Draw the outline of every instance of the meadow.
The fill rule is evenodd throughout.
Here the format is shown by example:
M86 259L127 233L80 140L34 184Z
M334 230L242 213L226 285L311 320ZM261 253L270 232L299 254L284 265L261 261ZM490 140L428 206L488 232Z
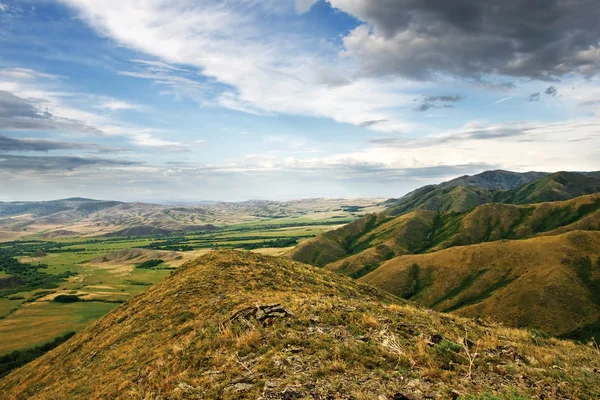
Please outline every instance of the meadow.
M12 288L0 288L0 355L41 345L69 332L81 330L127 300L168 276L179 265L215 249L232 248L249 250L265 254L278 255L282 254L298 243L350 222L351 218L333 218L326 216L321 220L310 218L279 218L243 223L222 227L215 231L145 237L54 238L50 240L33 236L25 240L0 243L0 252L21 262L20 269L33 271L36 285ZM164 262L154 268L137 268L143 262L158 259ZM62 295L73 296L76 301L69 303L57 302L55 298ZM0 264L0 279L10 277L5 268ZM51 276L60 277L57 284Z

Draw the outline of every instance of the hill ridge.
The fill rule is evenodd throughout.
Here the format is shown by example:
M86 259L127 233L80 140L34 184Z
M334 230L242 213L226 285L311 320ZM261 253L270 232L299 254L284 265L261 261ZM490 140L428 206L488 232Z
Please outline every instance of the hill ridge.
M126 398L219 399L259 398L266 400L298 398L385 399L408 398L466 398L470 395L493 396L551 396L555 398L595 398L600 396L600 386L595 369L600 367L600 356L592 348L560 340L543 338L531 333L417 308L387 293L338 275L289 260L236 251L218 251L189 262L164 281L132 299L46 355L10 374L0 382L0 391L8 399Z

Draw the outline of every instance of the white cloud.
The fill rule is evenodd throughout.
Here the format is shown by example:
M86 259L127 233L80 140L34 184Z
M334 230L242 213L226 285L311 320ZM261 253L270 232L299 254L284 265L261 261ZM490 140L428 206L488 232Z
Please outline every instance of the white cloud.
M142 62L146 68L141 71L123 71L125 75L148 79L180 90L193 82L194 97L203 102L255 114L279 113L330 118L338 122L359 125L365 121L387 120L370 128L381 131L398 131L415 129L397 109L411 105L412 97L406 93L422 85L400 80L385 82L369 79L356 78L350 82L348 78L354 74L351 60L342 60L328 47L317 39L290 32L270 32L262 22L265 10L258 2L213 1L197 2L190 0L144 0L123 3L119 0L108 0L100 3L92 0L61 0L79 11L82 18L103 35L131 48L159 58L160 62ZM197 68L204 78L203 82L199 82L180 70L183 65ZM206 85L211 87L210 93L205 91Z
M299 14L303 14L307 12L312 8L314 4L315 4L320 0L296 0L295 5L296 12Z
M171 152L181 152L190 150L190 145L175 141L168 141L157 138L148 133L140 133L134 135L131 141L135 145L148 147L155 148L159 148L164 151Z
M103 109L112 111L135 110L142 110L144 107L140 105L114 99L107 99L98 104L96 108Z

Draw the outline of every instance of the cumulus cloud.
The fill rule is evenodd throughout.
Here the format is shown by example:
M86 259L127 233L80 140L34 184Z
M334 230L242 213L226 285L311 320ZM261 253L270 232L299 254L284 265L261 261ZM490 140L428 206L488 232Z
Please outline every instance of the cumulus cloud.
M529 95L528 100L530 102L536 102L540 100L540 94L541 93L537 92Z
M402 114L392 109L410 105L412 96L406 94L406 90L418 87L418 83L398 80L387 82L355 75L354 63L338 58L338 48L298 30L274 31L264 23L265 18L271 18L269 9L256 1L233 2L180 0L175 2L164 0L144 0L124 3L119 0L108 0L101 3L90 1L60 0L74 9L81 18L102 35L111 38L120 44L144 53L160 61L145 62L132 70L121 71L124 75L152 80L174 92L186 95L206 105L213 105L258 115L285 114L330 118L338 122L358 125L365 121L388 120L371 127L379 131L402 131L416 128L414 124L408 123Z
M536 1L508 0L460 0L456 1L412 0L326 0L333 6L365 22L344 38L345 53L359 62L365 73L372 75L398 75L420 80L435 78L438 74L477 78L490 74L546 80L554 80L566 74L574 73L589 77L600 72L600 48L598 42L600 35L600 11L596 0L558 0Z

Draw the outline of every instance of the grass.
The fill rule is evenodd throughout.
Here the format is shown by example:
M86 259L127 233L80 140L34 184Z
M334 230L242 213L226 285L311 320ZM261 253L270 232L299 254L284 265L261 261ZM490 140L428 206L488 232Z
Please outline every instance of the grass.
M49 340L67 331L78 331L114 308L119 303L100 303L105 302L120 302L141 293L151 285L160 282L172 272L168 269L209 250L213 247L254 245L276 240L303 239L318 235L343 223L346 219L282 218L229 226L215 232L142 238L56 238L49 242L42 240L24 240L19 242L0 244L0 249L15 249L23 254L18 257L22 262L43 263L49 266L43 272L57 276L71 270L76 276L62 282L50 291L70 295L76 295L85 300L96 299L58 308L40 295L41 290L16 293L10 298L0 296L0 337L11 339L0 344L0 355L15 349L28 348ZM105 263L90 262L107 254L150 245L154 242L170 240L174 238L197 249L191 252L181 253L181 261L174 255L166 259L164 264L154 268L134 268L146 260L143 256L140 260L126 254L121 257L108 256ZM289 249L268 247L255 250L263 253L280 254ZM39 252L39 248L48 248L50 252ZM158 254L150 259L162 259L162 255ZM23 335L18 335L21 330L28 331Z
M80 331L99 318L115 308L118 304L94 302L63 304L50 302L35 302L23 307L11 314L10 318L0 319L0 337L4 340L0 341L0 354L4 354L10 351L29 348L49 341L70 331Z
M414 265L418 265L417 292L410 299L425 306L470 317L489 317L511 326L537 328L555 335L567 336L577 333L578 340L585 340L600 335L600 297L597 293L600 280L597 266L600 231L573 231L566 234L514 241L499 241L467 246L460 246L425 254L400 256L388 261L360 280L381 288L402 297L415 280Z
M458 387L462 396L477 399L505 398L513 392L516 400L550 392L554 398L599 398L600 386L594 368L600 367L600 358L593 348L551 338L534 341L528 332L420 309L386 293L341 276L281 258L266 257L245 252L221 251L208 254L178 270L166 280L123 305L58 348L0 381L0 390L10 398L87 398L144 397L224 399L257 398L265 393L270 398L309 397L370 399L401 393L425 397L437 395L447 399ZM291 313L263 324L254 318L231 319L240 310L277 303Z

